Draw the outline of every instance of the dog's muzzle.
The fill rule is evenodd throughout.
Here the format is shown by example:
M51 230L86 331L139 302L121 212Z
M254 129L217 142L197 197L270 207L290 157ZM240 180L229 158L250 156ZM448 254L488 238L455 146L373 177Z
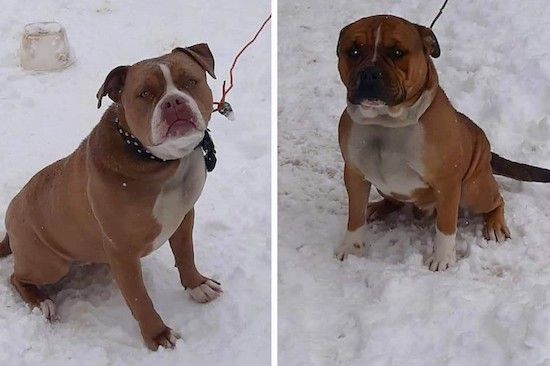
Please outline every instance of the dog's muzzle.
M361 71L358 75L357 86L354 92L350 96L350 103L359 104L365 101L386 101L387 97L384 88L384 76L380 69L374 66L369 66Z

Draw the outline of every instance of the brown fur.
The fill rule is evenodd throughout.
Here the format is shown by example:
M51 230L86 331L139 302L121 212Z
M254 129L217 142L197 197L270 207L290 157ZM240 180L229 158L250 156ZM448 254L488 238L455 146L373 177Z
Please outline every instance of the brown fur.
M108 263L115 279L132 313L138 322L145 342L150 349L156 350L159 345L170 347L174 345L171 331L156 312L144 286L139 259L151 252L153 239L161 232L161 226L153 216L153 207L164 183L176 172L180 160L161 162L145 160L130 150L119 135L113 121L117 115L121 125L131 132L145 145L150 141L150 120L153 109L166 86L161 70L153 65L160 61L169 66L176 85L187 90L199 106L205 122L209 120L212 109L212 93L206 82L205 69L185 52L176 51L156 59L142 61L132 66L121 66L111 72L98 93L98 98L108 95L117 103L109 107L95 128L73 153L38 172L11 201L6 214L6 227L9 237L0 246L0 255L5 255L11 249L16 260L12 282L25 301L34 306L48 297L36 286L55 283L68 273L70 263ZM192 234L194 214L191 208L169 241L177 262L182 285L193 289L208 280L199 273L194 264ZM137 98L145 86L150 92L149 98ZM210 71L213 75L213 59L203 61ZM191 85L186 82L191 78L198 82Z
M3 257L5 257L11 254L12 253L11 248L9 245L9 236L6 234L4 238L0 244L0 258Z
M490 145L483 131L468 118L455 110L438 84L437 73L430 57L440 56L437 41L429 29L396 17L386 16L375 16L362 19L345 27L341 32L338 47L340 76L348 91L348 100L352 101L358 84L358 76L363 68L372 64L371 56L374 51L376 29L383 23L383 31L379 46L382 53L396 44L406 50L405 56L392 62L380 55L373 65L383 70L390 109L406 108L413 105L426 90L433 90L433 101L421 116L419 121L424 131L424 149L422 153L425 172L422 178L429 188L415 190L409 198L391 194L393 201L411 201L422 210L434 206L437 214L436 221L437 228L444 234L455 234L459 206L484 215L486 219L486 233L490 229L495 231L497 238L509 237L509 231L505 224L503 212L504 203L492 173ZM353 166L347 155L350 128L353 122L345 110L340 120L339 131L340 146L345 162L345 180L349 201L348 230L352 231L363 225L367 218L366 204L369 198L370 184L359 170ZM350 47L359 47L359 54L364 57L349 57L346 53ZM390 213L396 206L385 202L376 206Z

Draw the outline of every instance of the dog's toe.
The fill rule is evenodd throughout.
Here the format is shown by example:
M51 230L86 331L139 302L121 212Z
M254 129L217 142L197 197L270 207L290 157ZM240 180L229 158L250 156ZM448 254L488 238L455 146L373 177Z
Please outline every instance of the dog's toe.
M428 257L425 263L431 271L444 271L456 263L456 251L453 246L448 247L443 245L434 247L434 252Z
M511 238L510 229L507 227L502 206L499 206L494 210L490 212L485 215L485 225L483 230L483 234L486 240L488 240L500 242L504 242L506 239Z
M158 335L149 339L146 339L147 347L154 351L156 351L160 345L161 346L167 349L171 349L176 346L177 340L181 338L181 335L177 332L166 326Z
M340 245L333 251L337 259L341 261L345 260L349 255L361 256L365 256L367 252L366 237L366 226L364 225L353 231L348 230L346 233L344 238Z
M366 254L366 243L363 241L356 241L352 242L346 242L342 243L339 247L335 249L335 255L338 260L343 261L347 259L348 255L363 256Z
M443 256L439 253L434 253L427 259L425 263L431 271L444 271L448 269L448 268L456 263L456 254L452 253L445 253Z
M39 307L42 313L47 320L52 321L56 320L58 319L56 311L55 303L50 299L45 299L39 303Z
M196 301L200 303L204 303L209 302L217 298L223 292L220 284L214 281L209 279L204 283L194 288L187 290L192 298Z
M502 225L498 223L487 223L483 231L484 236L486 240L492 241L503 242L507 239L511 237L509 228L505 225Z

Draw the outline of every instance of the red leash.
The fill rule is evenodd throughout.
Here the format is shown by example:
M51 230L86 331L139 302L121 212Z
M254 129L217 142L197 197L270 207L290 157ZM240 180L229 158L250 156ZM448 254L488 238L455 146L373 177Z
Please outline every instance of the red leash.
M219 102L214 102L215 109L212 111L214 112L218 111L219 112L230 119L232 119L232 110L231 106L225 99L227 95L234 85L233 71L239 58L243 53L257 38L271 18L271 13L261 26L254 36L238 53L235 57L229 72L229 86L226 90L226 80L224 80L222 87L222 94L221 98Z

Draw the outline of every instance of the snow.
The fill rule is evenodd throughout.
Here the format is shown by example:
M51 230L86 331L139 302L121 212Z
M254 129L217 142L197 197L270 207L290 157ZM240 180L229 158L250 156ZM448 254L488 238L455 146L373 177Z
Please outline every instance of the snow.
M265 31L240 59L235 75L236 84L228 98L240 119L231 123L216 113L210 124L217 151L218 166L208 177L205 189L197 205L194 236L198 268L205 274L221 282L225 293L220 298L207 305L195 303L181 286L169 246L165 245L142 261L145 282L157 310L167 324L183 334L175 349L150 352L144 345L137 325L105 266L90 266L74 269L54 296L60 321L49 325L37 309L31 313L7 281L14 268L12 256L0 261L0 365L149 365L153 364L250 365L268 364L270 357L270 98L270 27ZM246 0L226 2L184 2L173 0L161 2L103 1L70 2L61 0L30 2L12 0L3 2L0 17L0 32L4 38L0 45L0 108L2 112L0 156L0 223L11 199L36 171L44 166L72 152L98 121L106 106L97 111L95 94L108 72L117 65L132 63L168 52L175 47L207 42L214 53L218 80L209 79L215 98L219 98L221 85L235 54L251 37L270 11L269 0L255 1L253 6ZM75 63L65 70L51 73L31 73L19 68L18 50L25 23L54 20L64 25L76 59Z
M407 208L393 215L387 221L369 224L370 237L367 257L352 257L342 263L334 258L333 251L341 242L345 233L347 201L343 180L343 163L337 143L337 123L345 104L345 91L340 82L336 66L336 42L341 28L359 17L383 13L395 14L425 25L430 23L443 1L371 1L339 2L328 0L298 2L284 1L279 2L279 193L279 358L280 365L550 365L550 359L550 212L550 186L498 178L506 204L506 215L513 238L503 244L488 243L481 237L482 221L477 217L461 218L457 238L459 257L456 265L444 273L432 273L422 264L432 248L434 231L432 222L415 221ZM516 160L550 168L550 52L549 7L547 1L535 0L519 3L493 0L483 1L450 1L434 29L441 47L441 57L435 60L441 84L455 106L474 120L484 129L497 153Z

